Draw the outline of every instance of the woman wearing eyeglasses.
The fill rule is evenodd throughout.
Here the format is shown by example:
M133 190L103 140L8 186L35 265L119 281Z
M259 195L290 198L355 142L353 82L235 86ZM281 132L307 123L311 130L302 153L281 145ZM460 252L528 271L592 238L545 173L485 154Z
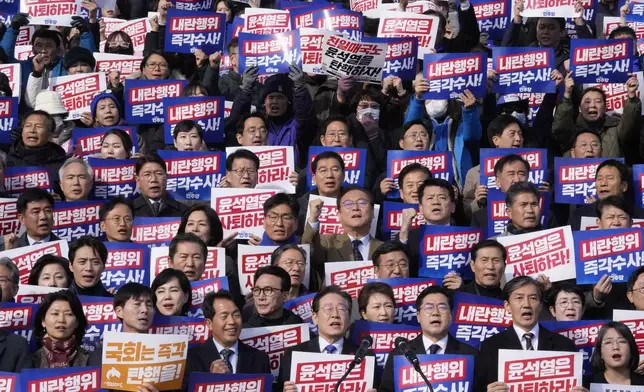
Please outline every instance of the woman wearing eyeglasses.
M151 289L153 293L153 303L156 311L165 316L185 316L191 305L191 286L189 280L183 272L172 268L168 268L160 272L156 277L151 285Z
M548 300L550 313L558 321L575 321L580 320L584 312L585 298L583 292L578 286L565 282L563 283L555 284L550 291L550 294Z
M630 329L624 324L620 322L611 321L602 326L599 332L591 359L592 374L584 378L584 386L588 389L591 383L595 383L623 385L644 385L644 376L634 372L638 367L640 358L637 345Z

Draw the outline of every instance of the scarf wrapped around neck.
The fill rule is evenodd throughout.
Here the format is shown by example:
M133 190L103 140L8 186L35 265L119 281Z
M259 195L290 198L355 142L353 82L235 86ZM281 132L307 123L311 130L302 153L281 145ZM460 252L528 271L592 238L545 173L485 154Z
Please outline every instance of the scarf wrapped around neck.
M71 337L67 340L57 341L52 340L49 336L45 336L42 343L45 350L45 357L50 368L65 368L70 366L77 354L77 344L75 335Z

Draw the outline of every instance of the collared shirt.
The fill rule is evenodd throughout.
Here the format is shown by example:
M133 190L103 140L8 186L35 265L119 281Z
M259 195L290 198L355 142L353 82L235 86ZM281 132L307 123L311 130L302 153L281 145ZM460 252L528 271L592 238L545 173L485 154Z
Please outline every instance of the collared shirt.
M427 354L430 354L430 347L435 344L439 346L440 346L440 349L435 353L438 354L445 354L445 352L448 340L448 335L436 342L433 341L429 338L423 334L422 337L423 345Z
M333 343L330 343L320 336L319 338L318 336L321 353L326 353L325 349L328 345L332 344L336 349L336 351L332 354L339 354L342 352L343 346L344 338L340 338L340 339Z
M237 373L237 366L239 355L238 342L240 341L236 341L233 346L229 348L229 349L233 351L233 353L229 358L232 367L232 371L233 373ZM225 349L225 347L221 345L213 338L213 341L220 356L221 358L221 351Z
M358 245L358 249L360 252L364 261L370 260L369 255L369 246L371 239L371 238L370 234L367 234L367 235L359 239L349 235L348 236L353 247L353 242L354 240L358 240L362 243Z
M28 235L27 234L27 238L29 245L33 245L36 243L43 244L51 241L51 234L41 240L38 240L34 239Z
M523 350L526 350L526 340L523 336L528 332L533 334L532 341L532 346L534 350L538 349L539 326L538 322L532 330L527 332L513 324L513 327L521 343Z

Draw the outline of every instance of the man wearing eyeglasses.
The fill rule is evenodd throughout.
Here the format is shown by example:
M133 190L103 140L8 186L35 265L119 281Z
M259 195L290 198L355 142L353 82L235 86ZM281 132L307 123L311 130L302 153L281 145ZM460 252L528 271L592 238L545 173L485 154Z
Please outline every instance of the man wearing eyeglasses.
M167 170L165 161L158 155L154 153L138 157L135 165L136 183L141 193L141 195L133 200L133 212L138 217L181 217L188 207L170 197L166 192L167 180Z
M289 243L299 243L295 234L298 224L299 205L293 196L282 193L277 193L265 201L263 206L264 214L264 233L261 239L257 237L251 238L248 243L255 244L259 239L259 245L273 246L275 245L280 246Z
M409 278L409 261L404 244L403 244L398 241L393 240L385 242L378 247L373 254L374 271L377 278L381 279L394 278Z
M423 332L409 342L409 346L417 355L434 354L444 354L477 355L477 350L469 345L459 342L449 334L448 330L452 320L451 316L452 304L449 294L445 288L438 286L431 286L424 289L418 296L416 300L417 319ZM395 392L394 382L393 363L395 355L403 355L397 347L388 355L383 373L383 377L378 392Z
M226 175L218 187L227 188L247 188L251 189L257 187L258 177L258 172L260 165L260 159L252 152L245 149L240 149L227 156L226 161Z
M125 199L119 196L101 205L99 212L100 228L105 234L105 241L110 242L131 242L132 233L133 215L131 207Z
M243 324L243 328L262 327L297 324L303 323L302 318L291 311L283 307L284 302L288 300L288 295L291 288L291 279L289 273L280 267L270 265L262 267L257 270L254 276L254 285L251 291L254 304L254 311L252 316Z

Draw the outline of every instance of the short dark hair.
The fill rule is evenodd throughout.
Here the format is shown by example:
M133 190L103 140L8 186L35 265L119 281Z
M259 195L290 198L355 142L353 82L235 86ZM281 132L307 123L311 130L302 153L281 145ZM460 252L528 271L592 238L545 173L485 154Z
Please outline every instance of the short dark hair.
M134 210L130 202L121 196L118 196L114 198L101 205L99 209L99 220L104 221L109 213L115 208L119 205L124 205L129 208L134 218Z
M403 124L402 130L400 134L399 140L403 140L407 131L412 127L416 125L419 125L423 127L427 132L430 137L431 133L427 126L422 120L418 119L416 120L412 120L407 122Z
M46 295L36 312L34 320L34 333L38 347L42 346L42 341L46 334L46 330L42 324L51 305L57 301L64 301L68 303L72 312L76 319L77 325L74 331L74 337L79 347L82 343L83 339L88 322L83 310L82 304L76 295L72 292L68 290L61 290Z
M70 244L69 248L68 257L70 264L73 264L76 254L81 248L86 247L90 247L93 251L100 259L105 266L108 256L108 252L106 247L101 240L95 237L87 235L79 238L74 242Z
M353 96L349 103L350 112L355 113L358 105L361 100L366 100L375 102L383 106L382 94L378 91L370 89L363 89L355 94Z
M263 275L271 275L280 278L281 284L281 289L284 293L291 289L291 282L289 273L281 267L270 265L261 267L255 272L254 276L254 280L255 284L259 278Z
M635 284L638 279L640 275L644 273L644 266L640 266L634 271L630 275L626 285L627 292L632 292L634 288Z
M57 256L50 254L46 254L39 258L33 266L30 272L27 284L37 286L41 274L45 266L53 264L57 264L62 267L68 280L68 288L73 280L73 275L70 269L68 260L62 257Z
M595 136L600 142L601 144L601 135L597 131L589 129L580 129L575 132L571 140L571 148L575 147L578 138L582 135L587 134L591 134Z
M353 136L350 125L346 117L345 116L337 115L332 115L327 118L324 122L321 129L320 134L322 136L326 134L327 127L332 123L335 122L340 122L344 124L347 128L349 137Z
M418 188L418 198L421 203L423 196L426 187L439 187L447 190L450 200L454 203L456 203L456 196L455 191L452 185L447 181L441 178L430 177L423 182Z
M38 38L49 39L53 40L55 43L56 47L60 47L61 45L61 41L60 37L56 31L45 29L36 29L36 30L32 36L31 44L33 45L34 44L36 39Z
M179 234L186 232L186 228L190 215L194 212L201 211L205 214L209 224L209 228L210 236L206 245L209 246L214 247L222 241L223 237L223 229L219 218L215 210L206 205L194 205L185 212L184 211L178 231Z
M136 299L148 298L152 301L153 297L153 293L150 287L136 282L130 282L125 284L120 288L118 290L114 296L113 301L113 308L122 307L126 304L128 300L133 299L138 300Z
M277 193L270 197L264 202L263 209L265 215L272 209L280 205L284 205L288 206L291 210L295 219L299 217L300 208L299 204L293 195L282 193Z
M598 164L595 174L595 180L596 180L601 169L608 167L613 167L617 169L620 175L620 182L625 182L630 185L629 182L628 167L623 163L615 159L608 159Z
M490 145L494 147L493 138L496 137L501 137L504 131L509 125L514 124L518 125L522 132L524 132L523 127L519 120L511 115L507 114L501 114L492 120L488 126L487 131L488 140Z
M580 97L581 99L579 100L583 100L583 98L587 93L594 92L599 93L602 97L604 104L606 101L606 94L601 88L597 87L588 87L582 91L582 93Z
M625 212L629 217L629 219L632 219L634 211L632 204L626 201L623 197L619 196L612 195L604 198L597 201L595 208L597 216L601 219L603 212L604 208L609 207L614 207L619 209Z
M151 153L141 156L136 160L135 167L135 174L138 176L143 166L147 163L155 163L161 166L164 172L167 173L167 169L166 162L158 154L154 153Z
M36 202L47 201L53 209L54 205L54 199L50 193L42 189L36 188L29 188L23 191L16 202L16 207L19 214L24 215L26 212L28 204L32 202Z
M352 191L360 191L367 195L367 198L370 202L372 209L374 205L374 200L372 194L366 189L362 187L355 185L348 185L350 186L340 188L340 193L337 199L337 208L340 209L341 207L341 201L344 196L348 193Z
M233 303L239 312L239 308L237 306L231 293L225 290L221 290L217 292L211 292L207 294L203 301L202 308L203 315L205 319L212 319L215 315L214 301L217 299L227 300Z
M266 119L264 115L262 113L258 112L254 112L250 113L247 113L243 115L237 123L236 128L236 134L243 134L243 132L245 128L245 123L248 119L253 118L257 118L261 119L264 123L266 126Z
M415 172L422 172L427 175L427 179L432 178L432 174L430 170L426 167L417 162L415 162L406 166L400 171L398 179L398 183L399 189L403 189L404 178L409 174Z
M234 152L228 155L226 159L226 170L231 172L234 160L239 159L246 159L251 161L255 164L257 169L261 168L260 167L260 161L256 154L246 149L239 149Z
M320 308L320 302L323 297L330 294L336 294L341 296L348 304L349 312L351 312L352 300L351 296L346 292L341 290L339 286L335 285L331 285L325 287L316 294L313 300L312 305L312 311L315 313L319 312Z
M566 282L559 282L554 284L548 293L547 301L548 305L554 307L556 303L557 296L562 292L576 294L580 298L582 305L582 310L585 305L585 295L579 286Z
M405 255L409 262L409 256L406 250L406 246L397 240L390 240L383 243L376 248L372 256L372 259L374 266L380 266L380 257L386 254L391 253L397 251L402 251Z
M177 248L180 243L192 243L197 244L200 248L200 252L205 263L207 257L207 247L205 243L196 235L192 233L182 233L176 235L171 241L169 248L169 259L172 260L177 252Z
M324 151L317 155L313 160L311 164L311 170L314 175L317 170L317 166L322 159L333 159L337 160L344 173L345 169L345 165L343 160L341 156L337 152L333 151Z
M601 348L605 335L609 329L615 329L617 333L628 341L629 348L630 353L629 368L631 372L635 371L639 364L640 355L637 344L629 327L624 324L624 323L616 321L609 321L600 328L592 355L590 361L593 373L603 373L606 369L604 361L601 356Z
M534 278L527 276L520 275L515 277L506 283L503 289L503 300L508 302L512 293L518 289L528 285L533 285L537 287L539 296L539 301L543 301L543 293L542 286Z
M481 241L474 245L471 250L470 254L471 258L471 262L475 262L477 255L478 251L485 248L497 248L501 252L503 261L505 263L507 259L507 251L505 247L496 240L492 239L488 239Z
M622 35L627 35L631 37L631 38L635 40L637 39L637 34L631 27L623 25L625 26L620 26L615 29L610 33L608 38L611 39L615 39L619 35L624 36Z
M271 265L277 266L281 257L286 251L291 250L296 250L300 252L306 263L307 256L306 251L302 248L296 244L288 243L279 247L272 252L271 257Z
M117 136L121 141L126 152L127 159L131 157L131 151L133 147L132 137L125 131L118 128L114 128L109 130L102 136L101 140L101 144L104 142L105 138L111 135Z
M153 305L156 311L158 311L157 304L156 290L167 283L176 278L184 294L187 294L188 298L187 302L184 305L181 310L181 315L186 315L192 303L192 290L190 282L186 276L182 271L170 268L166 268L157 275L151 285L152 297Z
M188 83L183 89L181 96L184 97L188 97L195 96L201 93L207 96L211 95L209 90L207 86L197 80L193 80Z
M517 196L521 194L528 193L533 194L540 202L540 197L537 186L533 184L528 182L514 182L508 189L505 195L505 202L507 207L511 207L515 200Z
M453 302L451 297L448 291L444 287L437 285L433 285L425 288L418 296L415 304L417 312L419 312L422 305L424 299L427 295L434 294L441 294L445 296L448 300L448 305L449 303L450 311L453 307Z
M169 71L171 71L173 67L169 57L167 56L165 52L158 50L153 50L144 55L144 56L140 64L140 71L142 72L145 67L147 64L147 62L151 56L156 55L161 57L167 62L169 67Z
M193 129L196 129L200 138L203 139L203 130L201 126L197 122L190 120L181 120L175 127L173 131L173 138L176 140L179 134L183 132L189 132Z
M530 166L528 162L522 157L516 154L509 154L502 157L498 160L494 166L494 172L496 177L500 176L502 172L504 167L509 164L520 162L524 164L526 169L526 173L530 171Z
M395 296L391 286L385 283L381 282L371 282L364 285L360 291L358 298L358 308L359 312L366 311L367 306L370 298L373 294L381 294L389 297L392 301L395 308L396 304Z
M29 117L36 115L45 117L45 123L46 129L49 135L54 135L56 128L56 124L54 119L52 115L47 112L43 110L33 110L26 113L22 118L22 122L20 127L21 133L25 123Z

